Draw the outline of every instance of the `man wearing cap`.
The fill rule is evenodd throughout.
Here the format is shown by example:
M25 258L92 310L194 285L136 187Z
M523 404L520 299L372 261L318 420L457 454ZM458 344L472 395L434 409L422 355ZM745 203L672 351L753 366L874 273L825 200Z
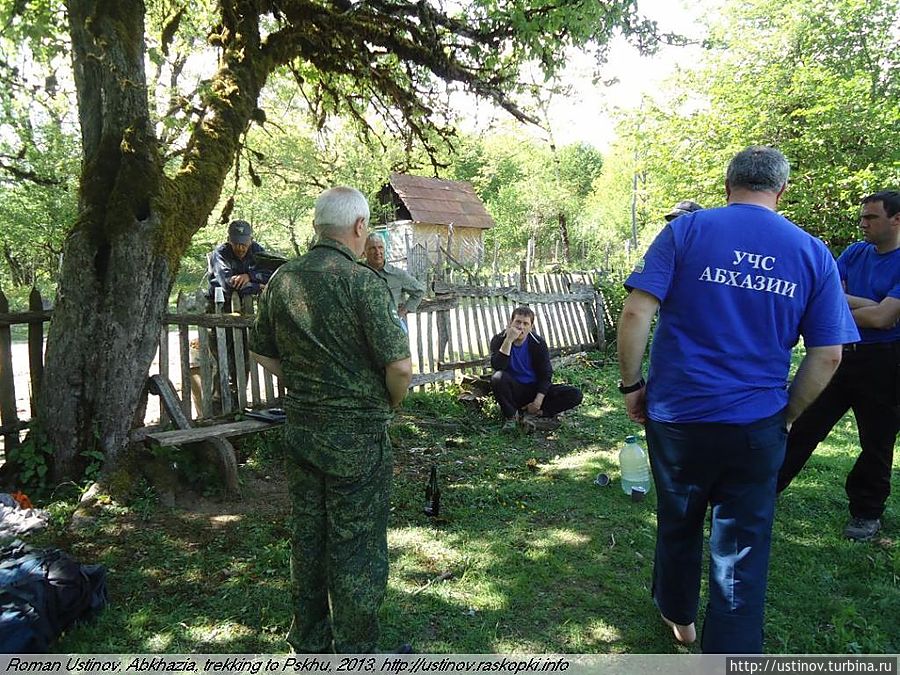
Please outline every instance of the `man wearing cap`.
M206 294L208 303L207 312L215 312L216 288L222 288L226 311L240 309L231 305L232 297L236 291L239 299L260 294L273 273L272 267L259 265L258 256L264 252L264 248L254 241L251 224L243 220L232 220L228 227L228 240L209 254L207 275L208 287ZM234 336L232 331L228 330L225 335L228 358L229 387L233 406L237 406L239 401L237 390L237 371ZM210 328L209 350L213 359L213 407L219 406L221 400L219 368L220 363L216 329ZM249 359L244 359L244 377L250 373ZM243 337L244 354L249 350L245 333Z
M841 366L827 388L791 428L784 463L779 474L778 491L784 490L799 472L819 444L848 410L852 409L857 423L860 453L844 484L849 503L850 519L843 532L845 538L860 541L870 540L879 531L890 490L894 446L900 425L897 408L900 397L900 236L900 191L886 190L866 196L860 203L860 225L864 240L850 245L839 257L837 263L849 306L862 338L859 343L845 345Z
M384 240L381 234L373 232L366 238L365 251L366 264L380 277L386 281L395 306L400 317L405 321L407 313L415 311L425 294L425 285L405 271L393 265L386 263Z
M243 220L232 220L228 228L228 241L218 246L210 255L207 275L209 284L206 296L211 302L215 302L215 288L219 287L223 289L226 302L230 299L235 290L241 298L251 295L259 295L272 274L272 270L257 265L257 256L265 251L261 246L253 240L253 232L250 224Z
M789 166L784 155L772 147L752 146L734 156L727 168L725 186L728 206L692 212L676 218L665 226L624 284L629 291L618 326L619 384L629 418L645 427L657 498L657 537L651 597L678 641L693 643L700 594L704 525L710 509L708 601L701 640L703 653L762 653L764 613L777 473L785 454L787 428L824 388L841 361L842 345L859 337L844 296L835 262L826 246L775 211L788 182ZM792 349L802 335L807 351L791 384L787 385ZM643 358L656 312L660 314L653 339L647 381L641 375Z
M702 206L695 202L690 200L682 200L675 205L670 212L663 216L668 223L680 216L690 213L702 210Z

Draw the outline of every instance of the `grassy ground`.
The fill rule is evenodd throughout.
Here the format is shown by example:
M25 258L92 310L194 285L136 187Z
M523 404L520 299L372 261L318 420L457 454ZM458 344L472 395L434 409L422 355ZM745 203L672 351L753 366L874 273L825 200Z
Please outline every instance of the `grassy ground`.
M457 404L454 391L414 396L392 427L396 464L390 540L391 574L383 615L383 649L410 641L418 652L457 653L683 653L689 650L674 643L648 599L655 533L655 493L634 504L620 491L616 453L625 435L640 431L626 419L615 387L616 367L586 360L560 372L558 377L584 387L585 403L553 434L506 437L497 433L499 418L495 407L474 411ZM60 545L85 562L103 562L109 571L110 606L95 621L71 630L56 646L59 652L283 652L289 620L288 575L288 511L283 476L272 448L260 443L241 472L246 499L235 503L181 494L182 509L164 509L149 490L127 507L108 504L92 525L73 534L57 526L37 543ZM850 418L842 422L779 504L774 536L766 632L768 652L809 653L900 652L900 575L897 497L890 500L883 535L877 542L860 544L841 540L840 533L847 516L843 480L854 458L855 428ZM423 514L424 489L431 466L438 466L443 493L441 518L431 520ZM591 482L599 471L613 476L613 486L601 488Z

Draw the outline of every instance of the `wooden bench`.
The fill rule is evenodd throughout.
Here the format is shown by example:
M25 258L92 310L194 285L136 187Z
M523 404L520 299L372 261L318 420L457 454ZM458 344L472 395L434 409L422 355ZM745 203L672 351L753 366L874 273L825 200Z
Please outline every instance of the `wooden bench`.
M142 435L142 439L150 445L158 447L193 444L203 444L217 457L219 468L228 492L235 496L240 496L240 487L237 475L237 462L234 446L230 443L229 438L263 431L280 426L284 422L272 422L253 419L219 422L204 426L194 426L183 411L182 404L174 387L167 377L160 375L152 375L149 379L149 389L151 393L159 396L162 405L177 428L172 430L152 430Z

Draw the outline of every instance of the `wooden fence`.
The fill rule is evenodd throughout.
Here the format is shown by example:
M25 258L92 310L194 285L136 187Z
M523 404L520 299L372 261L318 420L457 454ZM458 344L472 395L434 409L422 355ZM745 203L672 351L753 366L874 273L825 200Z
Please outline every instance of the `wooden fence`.
M505 328L513 307L528 304L536 311L535 328L547 341L553 356L605 349L603 302L596 290L595 274L579 274L509 275L494 278L493 285L468 285L433 281L432 293L408 319L414 387L455 380L461 372L481 371L490 364L489 342L492 336ZM246 335L255 315L253 298L231 313L224 305L207 314L203 299L179 297L176 312L164 315L157 356L147 375L160 374L169 379L178 393L183 414L191 421L227 416L248 407L264 407L276 404L284 394L281 383L249 358ZM7 299L0 291L0 436L4 450L15 446L29 424L43 376L45 322L51 321L52 311L45 308L39 291L32 289L28 312L9 313ZM144 425L165 425L168 421L155 396L148 397ZM27 325L27 344L12 344L12 328L17 325ZM216 354L230 353L232 357L219 359Z

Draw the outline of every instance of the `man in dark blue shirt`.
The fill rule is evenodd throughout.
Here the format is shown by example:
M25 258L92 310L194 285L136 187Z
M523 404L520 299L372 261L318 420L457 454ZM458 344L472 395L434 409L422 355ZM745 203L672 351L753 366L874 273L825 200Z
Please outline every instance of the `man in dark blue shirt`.
M206 296L211 302L215 302L215 288L219 287L223 289L225 302L229 301L233 293L237 291L240 298L261 293L272 274L271 267L259 266L258 255L264 252L263 247L253 241L252 225L243 220L234 220L228 226L228 241L218 246L210 255L207 274L209 284Z
M553 372L547 343L533 330L534 313L529 307L521 306L514 310L507 328L493 337L490 344L491 364L495 371L491 380L493 393L501 409L504 419L503 430L512 430L516 428L520 409L536 417L543 418L541 426L548 428L558 426L557 415L580 404L583 397L581 390L571 385L555 385L551 383Z
M828 386L790 429L784 463L780 471L777 488L779 492L785 489L842 416L851 408L857 422L860 453L845 482L851 518L844 530L845 538L861 541L869 540L879 531L890 490L894 446L900 425L897 406L900 399L900 253L900 191L883 191L865 197L861 202L860 225L865 240L850 245L838 258L837 265L850 310L859 330L861 342L845 345L842 363Z

